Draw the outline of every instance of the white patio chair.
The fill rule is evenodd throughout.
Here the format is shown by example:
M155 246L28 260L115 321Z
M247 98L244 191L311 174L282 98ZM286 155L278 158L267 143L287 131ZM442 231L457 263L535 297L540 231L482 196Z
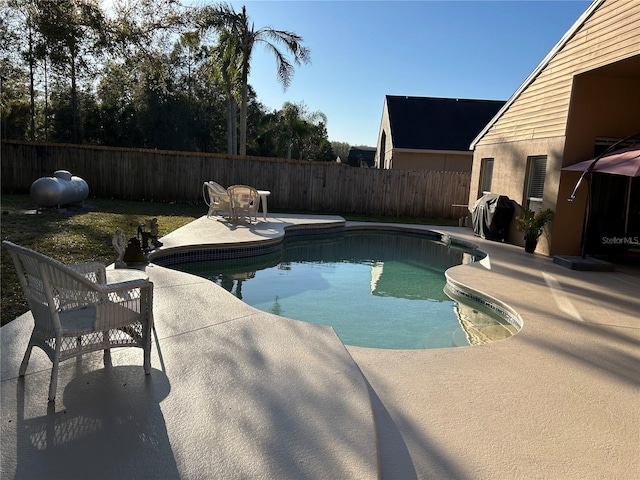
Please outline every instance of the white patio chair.
M257 216L260 199L258 192L255 188L244 185L233 185L227 189L231 204L231 218L233 222L237 222L242 217L247 217L250 224L253 219L257 220Z
M110 284L106 284L106 271L103 264L96 262L71 265L66 265L45 255L3 240L2 244L9 251L34 320L34 327L19 370L20 377L25 375L31 352L34 346L41 348L53 363L48 399L55 400L59 362L90 352L104 350L104 366L110 365L110 347L139 347L144 350L143 363L145 373L150 374L151 331L152 325L153 282L143 279Z
M205 202L209 207L207 218L221 211L227 212L229 214L231 213L230 200L226 189L217 183L212 181L208 181L203 183L203 195ZM207 202L207 195L209 200Z

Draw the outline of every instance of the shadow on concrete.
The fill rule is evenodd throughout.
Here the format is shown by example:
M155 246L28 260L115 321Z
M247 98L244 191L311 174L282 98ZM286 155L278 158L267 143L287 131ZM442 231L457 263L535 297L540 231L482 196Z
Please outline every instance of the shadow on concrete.
M341 478L367 478L375 472L375 457L374 427L369 404L364 402L366 392L363 378L333 332L307 324L273 317L261 313L250 318L226 323L199 331L198 336L209 346L199 352L199 365L215 365L215 368L193 368L189 371L171 371L183 389L186 382L195 390L209 391L206 407L193 397L188 399L190 411L200 411L200 421L208 426L211 452L203 452L203 470L224 475L234 472L235 478L251 478L258 470L267 478L326 478L337 474ZM171 356L185 347L173 344ZM192 431L197 437L199 425L192 424ZM195 420L184 417L185 426ZM190 334L184 334L184 341L189 342ZM275 346L279 338L283 346ZM255 328L260 322L265 326Z
M153 370L150 376L142 375L140 366L119 366L106 368L79 375L64 387L64 407L56 409L56 402L48 402L45 415L33 414L44 410L44 405L31 405L25 401L25 378L17 380L16 400L17 404L15 479L56 478L75 479L152 478L180 478L159 404L169 394L170 386L167 378L161 371Z
M413 464L409 451L400 431L394 422L390 414L368 381L367 382L376 424L380 454L381 474L381 479L391 479L395 478L407 480L417 480L418 476Z

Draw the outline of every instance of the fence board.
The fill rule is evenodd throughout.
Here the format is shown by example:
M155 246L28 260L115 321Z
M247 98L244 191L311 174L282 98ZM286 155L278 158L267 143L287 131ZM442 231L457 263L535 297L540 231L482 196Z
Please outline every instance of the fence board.
M55 170L64 169L84 179L89 185L90 195L95 197L187 203L202 203L202 182L212 179L221 185L246 184L273 192L268 202L272 211L280 209L430 218L456 218L465 212L452 204L467 204L471 174L467 172L442 172L418 170L383 170L354 168L343 164L212 154L40 143L36 142L2 141L1 150L2 191L6 193L27 193L35 180L44 176L51 176Z

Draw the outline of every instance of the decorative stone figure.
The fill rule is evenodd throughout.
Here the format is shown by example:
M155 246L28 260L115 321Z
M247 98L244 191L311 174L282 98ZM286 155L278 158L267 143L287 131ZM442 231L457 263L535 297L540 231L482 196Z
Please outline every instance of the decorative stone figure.
M158 233L159 231L157 218L153 218L150 222L151 241L152 241L154 248L158 248L162 246L164 244L158 240Z
M137 237L140 241L140 244L143 251L147 251L150 250L149 242L150 238L150 234L147 230L145 232L146 220L145 223L138 226L137 233Z
M124 257L126 249L126 241L125 237L121 228L117 228L116 232L112 239L112 244L114 249L116 253L115 268L127 268L127 265L124 260Z
M162 242L158 241L157 237L158 233L158 226L157 217L146 221L138 226L138 239L140 239L141 243L142 250L146 252L162 246L163 244Z
M124 256L124 260L128 266L134 265L138 265L147 264L148 262L147 258L145 254L142 250L140 241L137 237L133 237L129 239Z

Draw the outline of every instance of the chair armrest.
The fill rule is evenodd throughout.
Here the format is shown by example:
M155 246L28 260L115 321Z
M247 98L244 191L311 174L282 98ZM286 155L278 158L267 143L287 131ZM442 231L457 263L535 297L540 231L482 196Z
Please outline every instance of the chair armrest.
M135 279L137 280L132 280L115 283L110 283L100 284L96 285L96 290L100 291L100 292L105 294L112 293L124 292L140 288L152 288L154 283L146 279Z
M98 284L106 284L106 271L105 267L102 263L98 262L84 262L86 263L72 264L68 265L68 267L84 276Z
M94 326L95 330L120 329L134 323L140 322L147 333L142 332L143 336L149 334L149 330L153 324L153 283L146 278L115 283L101 284L95 284L95 291L100 292L98 301L94 304L97 312ZM135 337L136 331L132 330L128 333Z
M101 318L101 324L112 325L119 322L123 318L128 316L123 312L128 312L129 316L133 312L142 316L139 320L146 322L147 326L153 324L153 283L146 279L140 279L122 282L106 284L102 285L96 284L95 289L100 292L101 301L98 301L99 304L105 306L107 310L113 312L113 308L120 309L120 314L117 314L118 319L114 319L108 315Z

